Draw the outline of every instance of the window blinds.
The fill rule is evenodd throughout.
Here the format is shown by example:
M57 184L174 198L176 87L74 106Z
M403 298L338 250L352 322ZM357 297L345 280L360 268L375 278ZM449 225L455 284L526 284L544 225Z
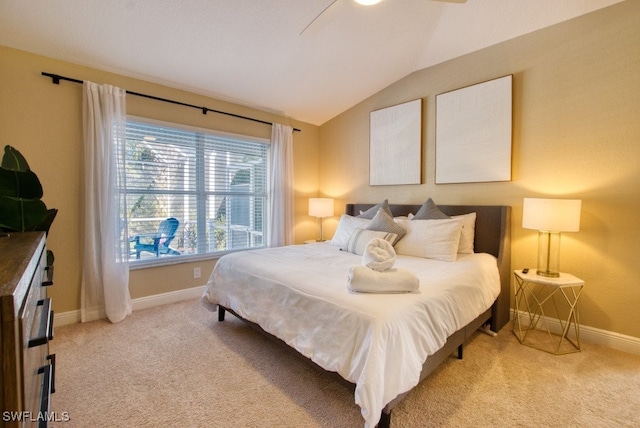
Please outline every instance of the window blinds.
M223 251L231 249L261 246L262 242L267 191L267 170L268 144L234 136L182 129L134 121L127 121L127 139L123 167L126 171L127 223L130 235L146 232L153 233L162 219L175 216L180 222L178 244L181 254L190 254Z

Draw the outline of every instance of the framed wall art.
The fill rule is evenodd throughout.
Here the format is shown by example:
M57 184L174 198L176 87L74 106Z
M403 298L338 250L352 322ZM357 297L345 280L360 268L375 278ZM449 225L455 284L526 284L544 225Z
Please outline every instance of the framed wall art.
M370 185L388 185L421 184L421 176L422 100L419 99L394 106L370 112Z
M436 95L436 184L503 181L511 181L512 115L512 75L503 77L445 93Z

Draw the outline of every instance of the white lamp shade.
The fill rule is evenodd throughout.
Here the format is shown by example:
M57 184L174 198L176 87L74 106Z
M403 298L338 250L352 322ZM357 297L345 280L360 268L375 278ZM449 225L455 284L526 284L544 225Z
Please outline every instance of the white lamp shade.
M581 200L556 199L524 198L522 227L541 231L558 232L575 232L579 231L580 225Z
M309 198L309 215L315 217L323 218L326 217L330 217L334 215L334 199L330 198Z

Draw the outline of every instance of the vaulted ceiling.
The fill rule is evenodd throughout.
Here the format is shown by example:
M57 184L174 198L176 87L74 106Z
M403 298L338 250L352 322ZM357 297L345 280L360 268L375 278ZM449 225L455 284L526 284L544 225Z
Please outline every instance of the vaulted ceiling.
M334 0L0 0L0 45L146 80L261 109L319 125L387 86L412 72L621 1L617 0L463 0L455 3L433 0L384 0L375 6L362 6L351 0L338 0L304 31L302 30Z

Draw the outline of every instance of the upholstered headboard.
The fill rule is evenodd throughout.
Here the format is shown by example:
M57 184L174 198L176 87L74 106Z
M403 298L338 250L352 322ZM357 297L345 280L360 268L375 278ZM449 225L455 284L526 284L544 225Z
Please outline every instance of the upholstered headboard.
M498 260L501 283L501 293L493 307L491 326L492 330L497 332L509 321L510 311L511 251L510 232L511 207L507 206L459 205L438 205L439 209L447 215L461 215L476 212L476 221L474 247L475 252L482 252L494 255ZM411 213L415 214L422 205L390 205L389 206L394 216L405 216ZM376 204L346 204L346 214L356 216L372 207Z

